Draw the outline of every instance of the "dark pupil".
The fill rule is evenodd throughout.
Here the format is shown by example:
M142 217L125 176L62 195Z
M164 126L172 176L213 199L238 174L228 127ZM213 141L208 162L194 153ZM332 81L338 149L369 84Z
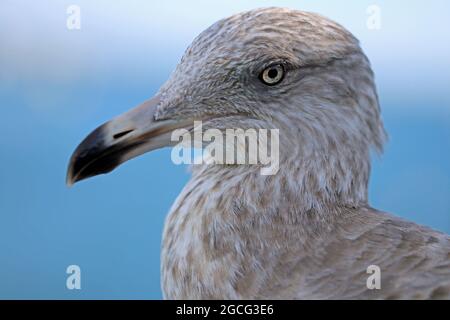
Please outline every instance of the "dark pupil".
M268 72L268 76L273 79L277 77L278 73L279 72L275 69L270 69Z

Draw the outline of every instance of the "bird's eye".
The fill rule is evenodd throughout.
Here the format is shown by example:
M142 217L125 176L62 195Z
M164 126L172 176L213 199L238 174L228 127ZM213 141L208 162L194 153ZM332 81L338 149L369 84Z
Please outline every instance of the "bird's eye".
M284 74L285 72L283 66L279 64L280 65L274 65L267 68L262 71L260 75L260 80L265 84L270 86L275 85L279 83L283 80Z

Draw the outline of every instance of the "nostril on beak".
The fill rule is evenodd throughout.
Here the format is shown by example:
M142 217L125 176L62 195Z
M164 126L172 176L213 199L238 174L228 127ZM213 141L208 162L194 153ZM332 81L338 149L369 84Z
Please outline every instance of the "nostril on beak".
M113 135L114 140L115 139L118 139L132 132L133 131L135 130L133 129L129 130L123 131Z

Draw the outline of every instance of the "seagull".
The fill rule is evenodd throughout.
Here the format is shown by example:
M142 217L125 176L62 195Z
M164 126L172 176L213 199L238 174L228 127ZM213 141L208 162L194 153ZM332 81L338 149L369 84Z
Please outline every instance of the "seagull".
M240 13L217 22L198 35L187 49L175 70L153 98L102 125L85 138L72 155L67 172L67 185L94 176L110 172L124 162L151 150L173 145L171 133L182 128L192 130L194 120L202 120L204 129L251 128L279 128L279 171L272 175L261 175L260 165L204 164L192 165L191 178L174 203L166 219L163 235L161 259L162 290L165 299L450 299L450 237L445 234L375 209L368 204L368 185L372 151L381 153L386 138L372 69L356 38L342 26L318 14L282 8L262 8Z

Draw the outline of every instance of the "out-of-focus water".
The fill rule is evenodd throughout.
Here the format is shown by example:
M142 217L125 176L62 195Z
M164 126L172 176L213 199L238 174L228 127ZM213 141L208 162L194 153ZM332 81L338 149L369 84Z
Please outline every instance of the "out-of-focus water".
M74 148L91 129L151 96L165 80L179 60L185 48L196 35L211 23L234 12L262 6L277 5L319 12L342 23L359 37L376 73L383 115L390 140L382 157L374 159L370 191L371 204L375 207L445 232L450 232L450 62L450 5L445 1L401 1L396 2L378 1L382 14L381 30L368 30L366 25L368 1L348 1L344 8L331 1L251 1L241 4L225 1L196 2L166 1L163 5L140 1L78 1L82 19L81 30L66 30L68 1L6 1L0 3L0 298L161 298L159 271L160 240L165 216L171 204L189 177L186 168L171 164L169 149L156 151L131 161L110 174L83 182L70 189L65 186L65 172L68 160ZM82 272L82 290L66 289L66 267L72 264L80 265Z

